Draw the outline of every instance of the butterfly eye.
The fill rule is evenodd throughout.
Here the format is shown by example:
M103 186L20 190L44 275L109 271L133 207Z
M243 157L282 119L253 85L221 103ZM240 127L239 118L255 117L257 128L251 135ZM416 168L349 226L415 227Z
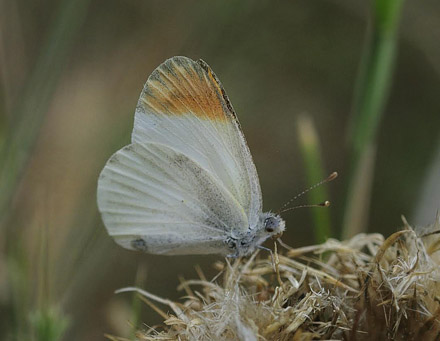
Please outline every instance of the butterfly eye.
M275 227L277 224L277 222L274 217L269 217L265 219L264 223L266 232L270 233L274 232L275 228Z

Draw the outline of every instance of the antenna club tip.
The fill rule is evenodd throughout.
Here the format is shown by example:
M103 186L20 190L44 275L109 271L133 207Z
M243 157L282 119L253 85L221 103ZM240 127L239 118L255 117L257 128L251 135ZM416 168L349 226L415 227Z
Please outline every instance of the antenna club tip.
M322 203L322 206L327 207L331 206L330 205L330 201L326 201Z
M329 181L331 181L337 178L338 177L338 173L335 171L329 175L328 180Z

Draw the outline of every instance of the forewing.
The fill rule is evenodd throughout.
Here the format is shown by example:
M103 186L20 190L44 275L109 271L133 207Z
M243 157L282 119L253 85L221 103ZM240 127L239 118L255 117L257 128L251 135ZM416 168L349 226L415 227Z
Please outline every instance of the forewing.
M147 81L141 94L136 111L132 139L133 143L155 142L170 146L195 161L222 183L243 208L248 217L250 226L255 226L262 208L261 192L257 173L248 147L233 109L225 92L219 81L207 64L202 61L197 62L185 57L173 57L162 64L154 71ZM247 229L247 225L239 228Z
M127 248L141 250L152 253L178 254L191 253L221 253L224 247L223 240L238 226L248 226L246 214L238 202L221 183L196 162L179 152L167 146L155 143L133 143L118 151L109 159L98 180L98 205L108 232L118 243Z

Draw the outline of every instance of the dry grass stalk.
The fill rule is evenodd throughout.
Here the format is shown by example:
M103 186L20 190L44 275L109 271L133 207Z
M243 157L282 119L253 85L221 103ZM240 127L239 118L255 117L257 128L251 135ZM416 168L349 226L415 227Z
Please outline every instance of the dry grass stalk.
M165 318L162 326L139 331L137 335L139 340L324 340L332 339L353 340L432 340L440 338L440 272L438 251L440 246L440 218L427 229L414 231L406 222L403 230L395 233L385 240L381 234L360 234L347 241L342 242L331 239L323 244L288 251L285 255L275 255L275 265L270 257L259 258L256 253L250 258L215 263L221 274L211 281L207 281L199 268L200 279L183 282L179 289L185 290L187 296L179 303L160 298L137 288L128 288L124 290L137 290L147 303ZM174 313L166 314L157 304L167 305Z

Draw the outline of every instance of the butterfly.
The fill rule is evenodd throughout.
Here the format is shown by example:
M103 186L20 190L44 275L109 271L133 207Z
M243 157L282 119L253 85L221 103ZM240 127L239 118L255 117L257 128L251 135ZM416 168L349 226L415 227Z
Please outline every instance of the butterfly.
M285 228L285 222L278 214L262 211L262 196L257 171L235 112L221 83L209 66L202 60L195 61L187 57L177 56L165 61L152 72L143 88L135 111L134 124L130 144L117 151L107 162L98 179L97 201L106 229L118 244L125 248L155 254L172 255L195 254L219 254L235 257L249 255L267 239L281 234Z

